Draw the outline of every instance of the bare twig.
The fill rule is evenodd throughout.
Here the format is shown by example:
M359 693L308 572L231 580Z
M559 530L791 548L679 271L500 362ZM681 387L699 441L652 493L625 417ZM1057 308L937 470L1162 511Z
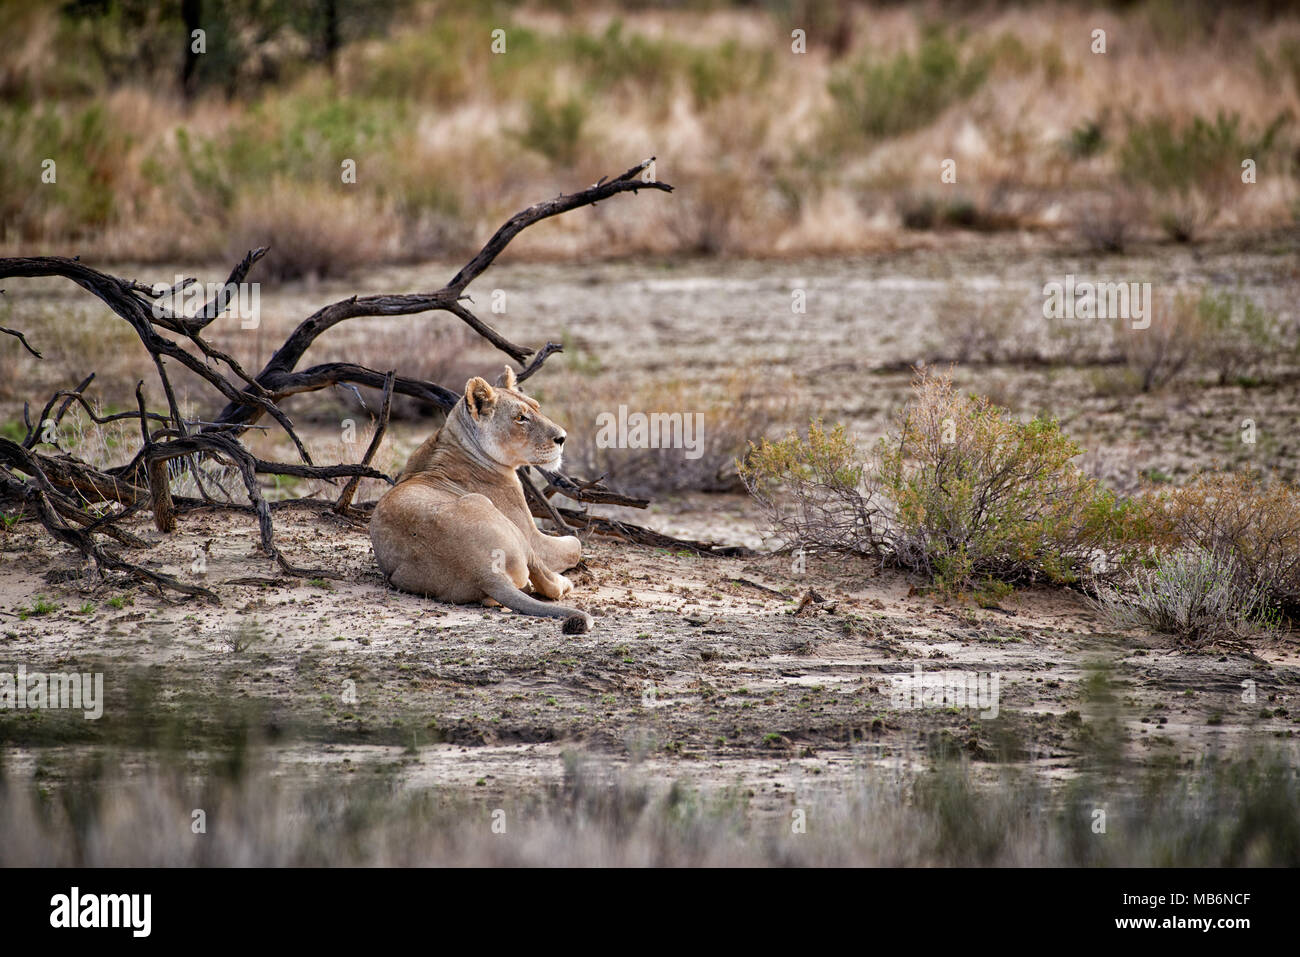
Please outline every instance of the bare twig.
M373 457L380 445L388 425L394 381L396 376L395 371L390 371L386 376L381 410L374 434L360 464L369 466ZM345 515L349 510L361 477L354 476L348 481L334 506L334 511Z
M563 345L548 341L545 346L535 354L527 366L516 375L516 382L522 382L537 372L545 361L551 354L563 351Z
M27 351L38 359L43 358L43 355L33 347L29 343L21 331L0 327L0 334L6 334L16 337Z

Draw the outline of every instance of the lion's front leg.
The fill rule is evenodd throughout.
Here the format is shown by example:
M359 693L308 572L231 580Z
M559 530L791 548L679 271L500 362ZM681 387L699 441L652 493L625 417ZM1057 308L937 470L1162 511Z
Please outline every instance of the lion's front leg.
M558 600L568 595L573 589L573 583L563 575L553 571L535 557L529 566L529 582L533 590L537 593L552 600Z

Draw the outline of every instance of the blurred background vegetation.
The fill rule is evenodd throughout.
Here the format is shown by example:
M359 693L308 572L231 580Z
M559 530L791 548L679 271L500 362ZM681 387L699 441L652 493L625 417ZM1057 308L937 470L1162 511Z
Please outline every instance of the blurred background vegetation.
M623 3L289 0L39 0L0 8L0 250L154 262L213 261L269 242L271 276L326 275L369 264L458 257L518 207L659 156L658 174L681 189L671 204L613 204L520 237L520 252L537 257L650 253L756 256L857 252L922 239L937 230L1017 230L1114 251L1134 241L1193 241L1234 231L1292 229L1300 215L1295 114L1300 102L1300 16L1283 3L1107 3L1088 9L1050 4L763 2ZM939 181L944 159L956 160L956 184ZM1242 160L1255 160L1257 183L1241 183ZM57 163L57 183L40 182L45 159ZM194 29L204 30L205 53L190 52ZM1106 30L1106 53L1093 53L1095 29ZM356 183L343 183L342 163L356 162ZM806 53L792 50L794 30L806 32Z

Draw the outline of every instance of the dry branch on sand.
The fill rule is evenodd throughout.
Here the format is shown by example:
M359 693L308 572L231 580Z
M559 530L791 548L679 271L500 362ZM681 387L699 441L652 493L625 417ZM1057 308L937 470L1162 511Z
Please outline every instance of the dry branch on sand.
M360 515L352 500L360 477L394 480L369 466L385 432L392 394L411 396L450 411L460 394L439 384L341 362L297 368L316 339L331 327L350 319L446 311L521 365L520 381L536 373L561 346L550 341L537 350L510 342L469 310L465 291L521 231L539 221L626 192L650 189L668 192L673 187L652 178L653 157L612 179L531 206L508 219L447 285L433 292L349 297L326 306L304 319L255 375L204 339L204 329L229 307L236 289L267 250L253 249L236 265L216 296L190 317L164 306L165 298L191 285L192 279L166 290L103 273L72 257L0 258L0 278L60 276L84 287L132 327L152 359L169 410L164 414L147 410L142 382L136 386L137 409L101 417L84 396L93 374L73 390L55 392L34 424L25 403L26 436L21 443L0 438L0 506L38 520L51 535L92 558L100 570L111 569L158 588L213 600L214 592L129 562L96 541L96 534L129 548L146 544L120 527L122 520L148 507L160 531L173 531L177 512L196 507L224 506L209 495L200 463L214 460L238 472L258 520L262 550L290 575L337 578L337 572L293 566L275 545L270 506L259 489L257 474L348 481L332 508L340 515ZM339 384L364 385L384 389L384 403L374 436L361 464L316 465L278 402L286 397ZM101 472L69 455L36 451L51 422L56 425L76 402L98 423L127 419L140 421L141 447L127 463ZM525 476L533 513L562 527L590 528L603 533L709 551L709 543L682 542L623 523L600 522L580 511L555 509L549 498L556 493L580 503L607 503L644 507L649 503L562 474L543 471L546 489L539 492ZM210 422L183 418L168 371L168 362L182 365L226 399L226 407ZM266 462L253 456L239 438L264 416L270 416L294 443L302 463ZM178 500L171 495L169 463L175 459L193 475L200 499ZM38 356L21 331L0 328Z

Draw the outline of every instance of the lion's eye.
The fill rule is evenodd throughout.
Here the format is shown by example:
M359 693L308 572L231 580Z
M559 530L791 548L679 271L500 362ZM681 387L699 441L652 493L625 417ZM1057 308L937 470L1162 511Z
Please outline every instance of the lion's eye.
M526 423L528 420L528 416L524 414L521 414L516 417L516 421L520 423Z

